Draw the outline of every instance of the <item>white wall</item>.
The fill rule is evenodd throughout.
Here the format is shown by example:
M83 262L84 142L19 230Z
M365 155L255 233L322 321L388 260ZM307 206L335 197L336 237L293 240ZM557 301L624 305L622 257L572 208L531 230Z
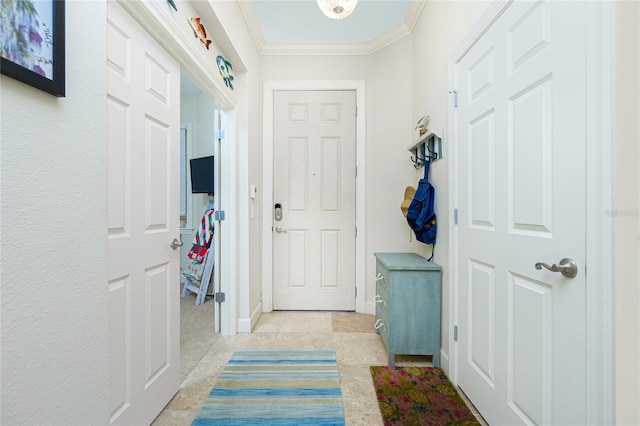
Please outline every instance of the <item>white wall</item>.
M107 216L106 55L106 2L66 2L66 98L58 98L1 75L1 203L1 305L1 424L107 424L109 419L107 256Z
M372 55L368 60L367 98L366 189L366 297L368 313L374 313L375 279L376 262L374 252L413 252L429 257L431 252L431 247L415 240L400 207L404 197L405 188L409 185L417 187L417 176L422 170L416 171L411 160L411 154L407 149L419 135L414 129L417 120L412 113L413 97L418 95L413 87L414 74L412 66L412 37L408 36Z
M412 82L413 100L413 114L414 124L422 116L427 115L431 117L429 127L444 129L443 147L444 158L435 162L431 169L431 179L435 189L436 197L435 204L438 227L437 243L434 261L443 267L442 320L442 349L441 358L443 369L449 372L450 322L450 308L451 294L449 286L450 273L449 250L449 228L452 214L449 210L449 140L447 132L448 126L448 63L449 57L490 4L484 1L462 2L428 1L412 34L413 42L413 78Z
M640 131L640 2L618 2L616 8L616 156L616 182L614 219L615 225L615 312L616 331L615 336L616 424L635 425L640 424L640 225L640 149L639 145Z

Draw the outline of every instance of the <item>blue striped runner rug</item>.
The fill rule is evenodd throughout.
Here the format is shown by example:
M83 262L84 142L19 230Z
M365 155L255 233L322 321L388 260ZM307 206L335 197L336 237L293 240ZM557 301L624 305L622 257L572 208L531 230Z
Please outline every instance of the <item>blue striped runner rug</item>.
M242 425L317 425L328 426L345 425L338 369L334 350L326 349L318 350L243 350L234 352L230 360L221 373L191 426L212 425L223 425L227 426Z

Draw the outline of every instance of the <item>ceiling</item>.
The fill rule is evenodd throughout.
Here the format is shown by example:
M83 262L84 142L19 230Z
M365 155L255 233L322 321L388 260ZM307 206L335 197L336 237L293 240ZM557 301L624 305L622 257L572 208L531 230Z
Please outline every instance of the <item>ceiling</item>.
M355 9L351 15L340 20L334 20L326 17L318 7L316 0L252 0L251 3L255 11L265 43L311 43L340 42L355 43L368 42L388 31L404 21L411 4L411 0L359 0Z
M370 54L410 33L424 5L425 0L359 0L354 12L349 16L341 20L334 20L326 17L319 8L316 0L240 0L239 4L261 54ZM197 93L200 89L182 72L182 86L183 94Z

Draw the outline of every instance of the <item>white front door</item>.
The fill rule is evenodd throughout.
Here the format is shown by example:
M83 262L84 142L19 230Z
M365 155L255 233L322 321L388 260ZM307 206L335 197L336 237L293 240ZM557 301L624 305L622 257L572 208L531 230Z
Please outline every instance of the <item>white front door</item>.
M455 109L457 206L459 220L456 245L458 342L457 347L458 384L491 425L539 424L586 424L586 344L585 292L586 220L585 50L587 25L584 2L534 2L513 2L485 33L455 65L455 84L459 106ZM563 258L573 258L577 264L577 276L571 278L533 266L538 262L557 264Z
M180 383L179 288L179 251L169 247L172 240L180 237L179 218L179 110L180 67L139 24L115 1L108 1L108 10L107 106L108 112L108 196L109 300L110 394L111 424L150 424L177 391Z
M275 91L274 96L274 173L273 206L265 206L273 210L273 308L277 310L355 310L355 128L356 110L355 91ZM281 220L276 215L276 204L280 208Z

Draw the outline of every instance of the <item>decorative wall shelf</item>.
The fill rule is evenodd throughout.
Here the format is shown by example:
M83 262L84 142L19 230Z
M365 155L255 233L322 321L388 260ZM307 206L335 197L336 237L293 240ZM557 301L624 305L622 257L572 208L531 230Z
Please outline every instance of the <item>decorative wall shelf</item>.
M414 164L414 167L419 168L423 166L426 161L436 161L442 158L442 147L443 129L431 129L421 136L412 144L407 148L412 154L412 160Z

